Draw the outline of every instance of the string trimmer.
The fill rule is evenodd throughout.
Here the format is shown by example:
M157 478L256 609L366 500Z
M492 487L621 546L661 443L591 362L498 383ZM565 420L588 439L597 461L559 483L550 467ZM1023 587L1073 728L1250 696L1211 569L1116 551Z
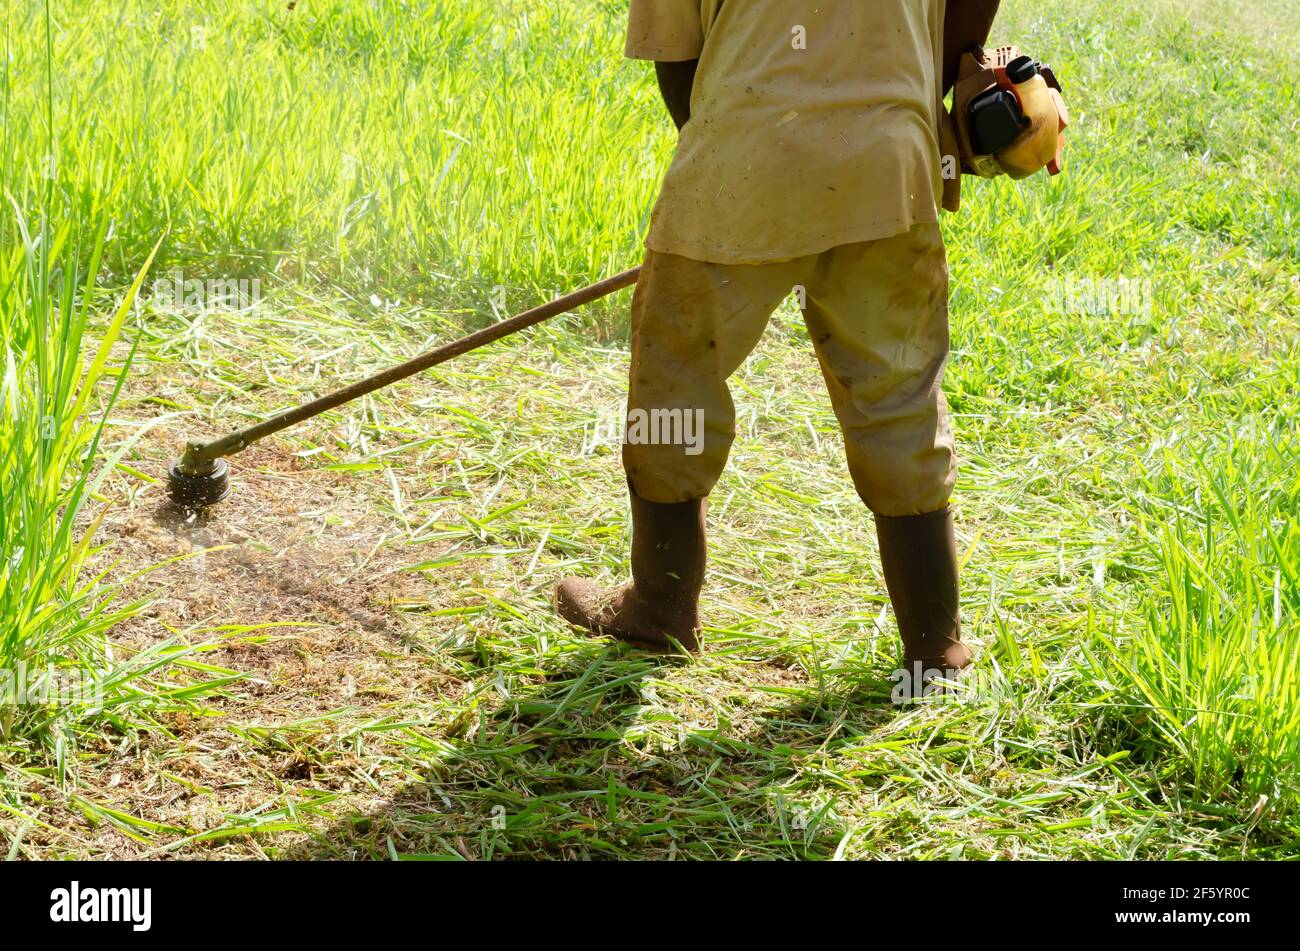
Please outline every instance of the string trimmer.
M300 406L282 411L259 423L210 442L189 440L182 457L171 464L169 471L169 495L177 505L190 509L200 508L220 502L230 493L229 468L224 457L237 453L267 436L458 356L604 297L636 282L641 268L633 268L497 323Z

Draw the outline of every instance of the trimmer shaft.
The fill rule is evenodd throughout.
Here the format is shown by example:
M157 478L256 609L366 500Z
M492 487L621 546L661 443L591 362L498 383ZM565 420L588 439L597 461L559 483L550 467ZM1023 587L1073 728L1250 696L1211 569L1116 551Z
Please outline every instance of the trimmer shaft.
M189 441L183 456L171 464L169 471L169 493L174 504L191 509L212 505L224 499L230 492L228 466L223 456L240 452L260 439L460 355L598 299L637 282L640 268L633 268L504 320L300 406L284 410L254 425L209 442Z

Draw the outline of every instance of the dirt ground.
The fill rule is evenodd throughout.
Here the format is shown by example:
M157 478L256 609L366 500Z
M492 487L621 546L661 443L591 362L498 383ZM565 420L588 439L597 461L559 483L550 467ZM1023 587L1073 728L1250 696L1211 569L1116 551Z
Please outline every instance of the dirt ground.
M376 741L362 733L352 740L350 755L339 756L331 743L352 727L402 715L421 716L422 698L444 703L462 690L463 682L422 648L417 615L427 605L422 577L405 570L410 563L437 553L394 542L392 520L378 514L353 477L310 466L271 445L257 445L231 460L233 492L228 500L203 513L184 512L165 500L165 480L152 485L125 475L106 490L111 500L97 537L102 545L93 566L127 582L124 597L149 599L144 610L112 631L113 650L121 654L171 640L180 645L206 645L190 659L242 675L216 695L198 700L200 714L176 709L159 713L161 729L121 736L120 742L79 750L74 789L65 797L48 787L42 823L24 836L29 845L109 857L155 857L233 816L256 818L288 801L335 797L362 811L391 785L373 765ZM160 427L143 440L133 466L164 473L167 456L179 442L177 434ZM251 836L217 838L200 853L263 854ZM320 769L321 747L331 747L329 770ZM221 676L218 670L192 671L196 680ZM294 740L283 740L281 730L291 724ZM175 674L162 674L166 686L176 686Z

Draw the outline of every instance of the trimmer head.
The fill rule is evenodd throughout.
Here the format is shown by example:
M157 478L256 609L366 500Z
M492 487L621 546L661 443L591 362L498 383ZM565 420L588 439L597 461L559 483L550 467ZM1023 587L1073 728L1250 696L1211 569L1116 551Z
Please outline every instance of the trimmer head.
M218 503L227 497L230 491L228 463L223 459L215 459L207 472L188 472L183 466L183 460L176 460L170 465L168 486L170 498L176 505L188 509L197 509Z

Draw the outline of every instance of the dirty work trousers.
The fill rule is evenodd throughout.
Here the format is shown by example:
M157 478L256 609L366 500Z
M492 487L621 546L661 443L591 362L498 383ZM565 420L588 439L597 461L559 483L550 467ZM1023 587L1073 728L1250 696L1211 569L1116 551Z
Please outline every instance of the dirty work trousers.
M756 345L772 313L794 289L805 302L803 313L845 441L848 467L860 497L874 513L887 516L926 514L946 507L955 475L954 447L941 383L949 346L946 256L938 224L922 222L903 234L781 262L747 265L708 263L648 250L632 302L632 346L627 428L622 452L625 469L635 493L647 501L669 503L707 496L723 470L735 433L735 410L726 382ZM702 438L689 432L695 419L702 425Z

